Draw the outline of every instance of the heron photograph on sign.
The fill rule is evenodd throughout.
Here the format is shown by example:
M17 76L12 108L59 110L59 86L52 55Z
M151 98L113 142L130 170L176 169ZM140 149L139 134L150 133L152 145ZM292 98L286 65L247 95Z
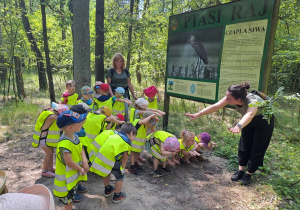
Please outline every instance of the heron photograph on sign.
M200 30L194 31L182 32L175 34L169 40L169 57L168 76L189 78L193 78L211 80L216 80L218 75L218 67L220 59L221 52L221 48L222 36L223 31L222 27L210 28L212 29Z

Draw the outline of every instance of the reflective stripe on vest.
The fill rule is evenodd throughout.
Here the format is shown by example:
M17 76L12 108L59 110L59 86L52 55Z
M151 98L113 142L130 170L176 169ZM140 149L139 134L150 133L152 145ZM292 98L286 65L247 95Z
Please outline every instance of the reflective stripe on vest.
M123 152L129 151L130 149L130 145L125 142L120 135L116 134L109 136L102 146L101 147L94 160L90 169L90 171L100 176L105 177L110 173L114 166L116 161L116 156L119 156L119 159L123 158L122 157Z
M113 104L112 111L114 115L119 114L123 114L124 116L125 112L125 102L117 101L116 100ZM123 95L121 98L122 99L124 99Z
M87 151L89 155L89 158L90 162L93 162L95 158L95 156L99 151L101 147L107 139L110 136L118 133L118 132L110 130L106 130L102 132L93 140L93 142L92 143L88 145Z
M60 150L63 148L69 150L71 153L72 160L78 165L81 166L82 164L82 159L81 155L82 149L82 145L81 143L75 144L69 140L63 139L62 138L58 144L58 145L56 153L56 171L54 183L54 189L53 194L58 197L65 197L67 196L69 191L71 190L76 186L79 181L86 181L87 179L87 175L82 176L78 171L71 168L65 165L61 162L62 159Z
M135 152L142 152L143 147L145 144L145 143L147 136L147 127L144 125L140 125L140 126L137 131L137 134L134 141L131 143L132 151ZM140 120L141 119L136 119L133 123L134 126L136 126Z
M86 133L86 136L91 139L94 139L98 136L96 135L91 134L87 133Z
M120 111L119 111L115 109L113 109L112 112L116 114L124 114L125 113L125 109Z
M44 128L46 135L41 138L42 131L41 130L45 122L48 118L49 116L54 115L54 112L48 110L44 110L39 116L36 123L34 132L33 136L32 145L34 147L38 147L40 142L40 139L45 139L45 141L46 145L52 147L56 147L60 136L59 129L56 124L56 120L55 119L49 127L48 130Z
M154 145L150 147L151 149L151 153L158 159L162 160L166 159L166 156L163 156L159 153L161 152L157 152L161 149L156 145Z
M99 114L91 112L87 115L87 119L83 126L84 129L86 133L86 137L87 143L91 144L97 136L98 135L103 131L106 130L105 122L106 116L103 114Z

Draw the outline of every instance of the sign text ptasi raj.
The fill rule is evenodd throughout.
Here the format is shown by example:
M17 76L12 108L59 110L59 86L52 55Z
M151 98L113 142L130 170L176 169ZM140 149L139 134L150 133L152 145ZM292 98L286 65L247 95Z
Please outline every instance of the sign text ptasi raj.
M200 9L199 14L195 14L187 15L185 18L184 24L184 28L196 27L198 26L211 24L220 23L221 21L221 13L222 9L217 9L209 12L202 12L205 14L201 14L201 10ZM267 13L268 5L268 0L265 0L262 8L257 8L255 7L253 1L246 9L244 5L236 5L236 4L232 6L230 21L234 21L237 20L250 18L252 17L263 16Z

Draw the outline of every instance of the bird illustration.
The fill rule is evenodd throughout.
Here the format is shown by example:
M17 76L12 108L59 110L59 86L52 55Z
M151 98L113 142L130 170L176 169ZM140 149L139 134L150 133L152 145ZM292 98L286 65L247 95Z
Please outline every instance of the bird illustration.
M209 64L208 63L208 59L207 50L204 44L200 40L196 40L194 35L191 35L188 41L191 45L193 49L194 49L197 55L199 56L198 59L195 69L195 72L201 66L201 62L202 60L205 65Z

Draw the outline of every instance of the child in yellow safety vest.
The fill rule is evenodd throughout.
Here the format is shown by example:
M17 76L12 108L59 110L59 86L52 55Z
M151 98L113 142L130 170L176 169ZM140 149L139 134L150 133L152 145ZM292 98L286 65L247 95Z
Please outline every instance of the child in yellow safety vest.
M87 119L83 126L84 129L86 134L86 140L88 144L92 143L97 136L103 131L107 129L107 122L112 122L117 124L118 125L124 123L124 121L120 121L115 118L112 114L112 112L110 108L106 106L104 106L99 109L100 110L92 111L88 114Z
M130 123L123 124L119 133L114 135L110 135L107 139L103 144L95 158L92 163L90 171L102 177L103 177L103 182L105 187L104 196L108 197L114 193L113 200L114 203L117 203L121 201L126 198L126 193L121 191L124 177L125 173L125 169L128 158L128 153L131 148L131 144L134 139L137 132L135 127ZM116 177L115 188L110 184L111 173Z
M118 124L114 122L108 122L107 125L106 129L109 130L118 130L120 129L122 124ZM124 121L125 119L124 115L120 114L115 115L113 116L116 120L124 122L126 121Z
M134 120L137 119L141 119L145 111L151 111L155 113L157 115L161 117L163 115L165 115L165 112L155 109L148 108L149 104L149 103L146 99L142 98L138 98L135 102L134 106L130 111L130 121L132 124Z
M133 123L137 130L137 134L134 141L132 142L131 149L130 161L131 165L130 172L135 174L136 175L140 175L140 171L142 171L143 170L141 162L138 159L144 147L147 136L147 129L150 128L153 132L157 123L158 119L156 117L157 115L151 111L145 111L143 114L143 118L141 119L136 119Z
M195 134L192 132L185 130L181 132L181 139L179 139L180 147L180 151L178 159L180 159L184 162L190 164L190 161L188 160L191 160L195 162L199 162L198 158L196 157L201 155L195 150Z
M141 96L142 98L144 97L149 103L149 104L148 108L151 109L158 109L158 104L161 100L161 95L159 91L155 86L151 86L151 87L144 89ZM145 94L145 98L144 96ZM157 98L156 96L157 94Z
M79 132L86 118L87 114L79 114L71 110L60 113L57 119L57 126L64 132L57 146L56 155L56 167L54 184L54 188L53 192L54 196L59 197L60 201L64 204L64 209L72 209L73 203L75 201L79 201L82 199L81 196L78 198L77 192L85 192L86 188L77 184L81 181L87 181L87 172L89 171L89 167L88 162L86 156L79 139L75 132Z
M116 96L112 97L113 103L112 111L114 115L121 114L125 116L125 103L128 103L126 104L131 105L132 102L128 99L123 97L123 96L125 93L125 89L121 87L117 87L115 90L115 95Z
M52 101L52 107L44 110L39 116L36 123L34 132L33 137L32 146L41 148L45 153L45 157L43 163L42 176L51 178L55 176L55 170L53 167L53 157L54 149L57 145L59 140L60 134L59 129L56 124L57 117L60 113L69 109L66 105L61 104L57 104Z
M195 141L196 145L195 144L195 149L199 154L203 153L201 151L202 149L206 149L210 150L217 145L215 142L211 142L211 137L207 132L203 132L201 133L196 135L195 137ZM202 156L202 155L198 156L197 155L198 160L205 160Z
M102 95L97 98L94 98L94 110L98 110L100 107L105 106L109 107L112 110L113 101L111 97L108 95L109 89L109 85L105 83L102 83L99 88L99 93Z
M77 104L78 96L77 92L76 94L75 91L75 85L76 85L74 80L68 80L66 83L66 87L67 91L63 93L61 100L62 105L63 104L66 104L69 108L72 107L72 106Z
M84 103L92 109L93 109L93 99L91 94L95 93L94 92L89 86L83 86L81 89L81 93L82 95L81 100L80 98L77 102L77 104L80 103Z
M155 132L147 136L146 148L152 155L154 159L153 162L154 173L154 177L162 176L161 175L161 173L158 168L159 161L161 162L162 168L165 172L171 172L171 170L167 167L166 162L168 162L171 166L175 166L174 162L168 158L168 156L172 156L173 161L175 156L180 150L180 144L178 140L173 134L163 131L155 131Z

